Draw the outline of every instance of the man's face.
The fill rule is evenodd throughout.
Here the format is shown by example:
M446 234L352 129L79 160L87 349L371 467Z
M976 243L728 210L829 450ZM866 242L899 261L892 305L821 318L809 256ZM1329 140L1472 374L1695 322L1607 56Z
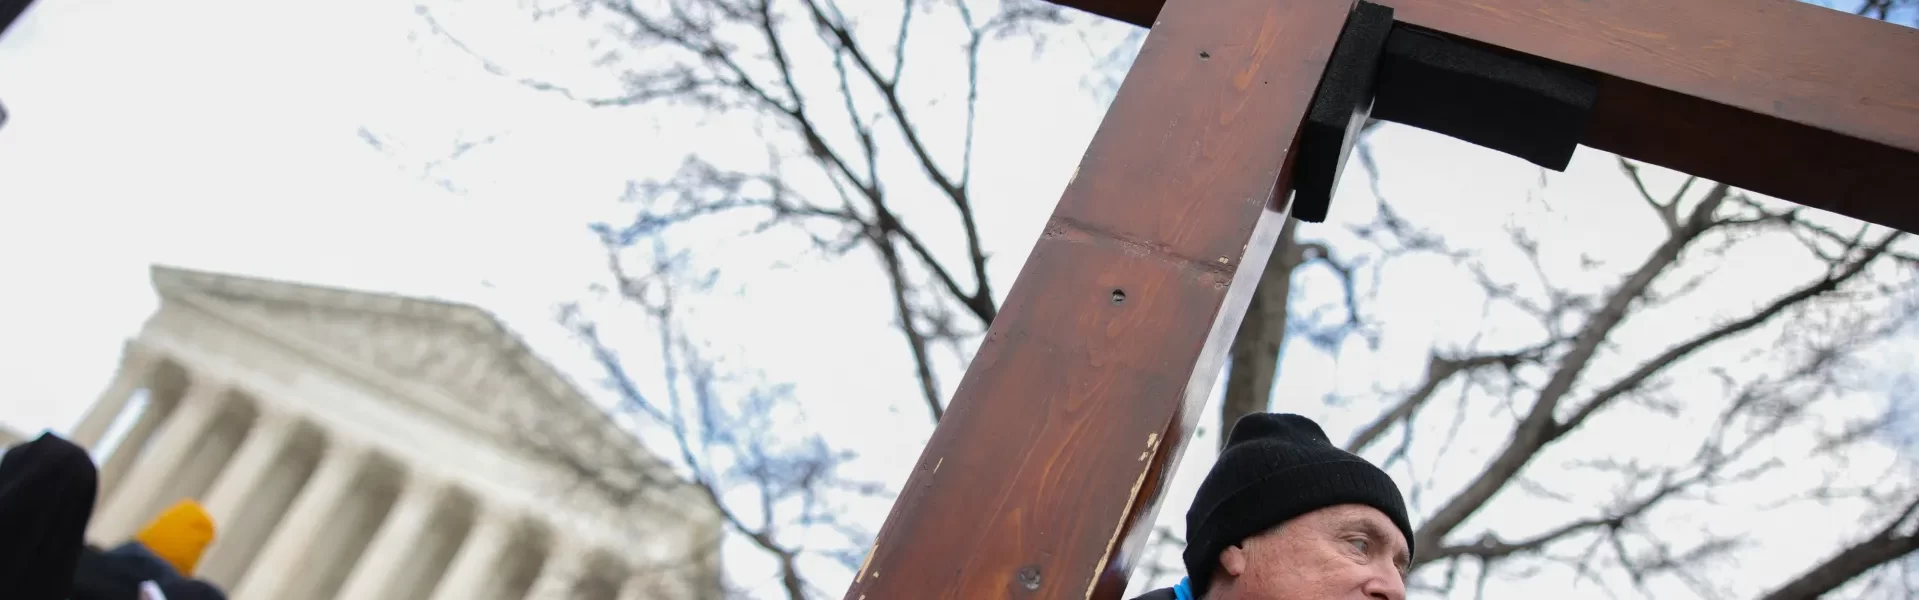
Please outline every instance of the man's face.
M1404 600L1403 572L1409 561L1407 541L1390 519L1374 508L1358 505L1340 505L1307 513L1223 551L1207 600Z

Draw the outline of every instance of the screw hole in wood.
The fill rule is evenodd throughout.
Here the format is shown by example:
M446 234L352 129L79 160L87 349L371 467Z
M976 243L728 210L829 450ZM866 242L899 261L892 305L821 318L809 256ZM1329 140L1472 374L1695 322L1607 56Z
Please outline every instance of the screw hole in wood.
M1030 565L1021 568L1017 574L1018 581L1028 590L1039 590L1041 583L1041 575L1038 567Z

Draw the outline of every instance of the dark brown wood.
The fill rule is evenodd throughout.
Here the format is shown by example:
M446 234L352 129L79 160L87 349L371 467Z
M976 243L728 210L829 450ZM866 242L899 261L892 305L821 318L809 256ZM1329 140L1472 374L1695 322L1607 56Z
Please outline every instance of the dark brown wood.
M1051 0L1053 3L1077 9L1096 15L1133 24L1142 27L1152 27L1153 22L1159 15L1166 0Z
M846 596L847 600L1110 599L1120 594L1152 522L1161 491L1195 424L1282 224L1292 143L1353 0L1172 0L1167 17L1153 30L938 426Z
M1586 142L1590 146L1826 210L1909 231L1919 229L1919 178L1909 176L1919 168L1919 31L1792 0L1378 0L1394 8L1397 20L1602 73L1602 92ZM1147 26L1160 9L1156 0L1055 0L1061 4Z
M1670 91L1614 78L1603 82L1586 138L1586 145L1779 198L1906 231L1919 231L1919 152L1909 152L1828 131L1743 110L1731 109Z

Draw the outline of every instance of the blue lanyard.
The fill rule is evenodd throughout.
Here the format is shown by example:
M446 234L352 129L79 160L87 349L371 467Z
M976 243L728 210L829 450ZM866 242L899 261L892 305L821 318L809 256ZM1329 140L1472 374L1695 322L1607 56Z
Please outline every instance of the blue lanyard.
M1177 600L1195 600L1190 585L1190 578L1183 578L1174 588L1175 595Z

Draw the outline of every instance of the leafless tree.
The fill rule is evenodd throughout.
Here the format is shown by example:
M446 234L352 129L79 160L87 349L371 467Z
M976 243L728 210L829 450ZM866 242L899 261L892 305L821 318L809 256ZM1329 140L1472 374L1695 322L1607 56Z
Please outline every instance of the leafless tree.
M1417 534L1420 566L1469 558L1486 565L1524 552L1557 557L1547 547L1574 540L1591 547L1578 556L1584 569L1605 549L1612 550L1611 562L1637 582L1660 570L1685 579L1702 596L1719 597L1719 588L1693 571L1700 560L1738 548L1737 538L1709 539L1677 549L1660 540L1658 521L1650 515L1668 501L1710 493L1710 487L1755 480L1786 463L1762 451L1787 430L1806 427L1821 409L1852 390L1840 372L1848 360L1909 324L1910 257L1892 254L1903 235L1866 228L1844 234L1802 220L1799 208L1771 206L1714 183L1694 202L1683 195L1692 181L1666 196L1649 191L1631 162L1621 163L1665 228L1668 236L1643 261L1598 293L1581 293L1550 285L1544 269L1533 294L1482 275L1488 297L1539 320L1537 341L1487 352L1462 349L1436 352L1426 380L1391 401L1381 418L1361 429L1347 446L1362 452L1391 442L1386 434L1397 427L1403 438L1383 455L1388 462L1402 459L1413 446L1403 440L1418 428L1413 421L1447 387L1462 398L1458 413L1476 396L1502 399L1514 418L1508 440L1483 469L1422 519ZM1626 437L1631 432L1586 426L1610 410L1680 416L1714 403L1722 405L1683 459L1659 466L1606 459L1574 461L1575 468L1620 480L1621 494L1608 507L1553 528L1508 539L1491 530L1460 540L1472 515L1497 508L1496 496L1509 488L1524 490L1529 467L1572 437L1590 435ZM1628 320L1653 318L1656 310L1711 284L1711 267L1687 268L1687 259L1700 260L1766 230L1780 230L1805 240L1807 250L1829 265L1824 273L1760 303L1751 311L1689 331L1670 331L1662 350L1644 356L1606 357L1612 338ZM1725 367L1685 373L1687 365L1743 338L1765 335L1773 331L1762 360L1779 361L1766 370L1743 373ZM1668 389L1678 378L1715 376L1724 380L1719 397L1679 396ZM1820 433L1838 436L1823 451L1836 452L1876 430L1879 420ZM1538 265L1539 243L1516 234L1516 246ZM1878 561L1847 568L1868 568L1900 556L1880 552ZM1597 367L1608 359L1624 361L1608 370ZM1867 277L1877 270L1887 279Z
M763 215L764 227L791 226L809 232L820 250L834 254L863 249L873 252L891 286L898 327L915 360L924 406L935 421L944 411L933 347L978 335L997 315L995 289L987 274L988 255L976 217L973 159L982 50L998 40L1044 40L1028 34L1069 20L1060 7L1036 0L968 1L911 0L853 15L831 0L708 0L577 0L542 12L577 11L579 17L603 19L646 63L620 72L621 89L605 97L591 97L568 86L522 77L520 82L598 106L679 105L751 117L764 127L767 161L747 167L726 166L740 161L691 155L676 177L634 185L629 198L641 210L634 220L604 236L615 246L631 246L674 225L721 213ZM959 110L921 109L907 89L926 96L963 98ZM956 51L965 57L957 73L908 68L915 59L933 64ZM952 48L915 43L918 36L944 31L961 31ZM957 231L959 250L937 247L924 230ZM957 134L940 140L925 123L957 119ZM426 13L430 25L445 38L459 41ZM505 75L505 68L488 61L488 69Z
M1748 536L1666 536L1662 524L1781 471L1780 440L1820 438L1813 459L1841 463L1847 450L1882 440L1896 413L1836 424L1820 418L1822 407L1856 401L1855 365L1908 323L1912 256L1904 237L1874 228L1851 228L1720 184L1691 180L1669 191L1643 180L1640 165L1620 164L1663 231L1664 240L1630 268L1588 263L1574 269L1617 275L1603 286L1557 282L1565 267L1542 257L1586 240L1545 240L1515 228L1510 250L1534 266L1523 279L1404 220L1382 199L1371 222L1341 234L1359 241L1337 244L1317 226L1287 226L1234 345L1219 429L1268 406L1283 341L1305 341L1334 352L1354 334L1372 342L1378 335L1367 282L1398 257L1427 253L1449 259L1484 290L1487 311L1461 318L1530 323L1524 336L1446 342L1435 348L1420 382L1341 398L1347 410L1377 410L1346 444L1405 475L1417 509L1418 589L1450 595L1557 565L1603 586L1652 586L1676 580L1704 598L1742 594L1702 574L1738 554ZM752 118L764 128L765 161L691 155L674 177L632 185L633 220L598 228L620 296L661 333L662 391L647 394L592 315L568 310L565 320L595 353L622 405L648 418L677 458L676 474L700 488L734 532L775 559L783 592L791 599L834 595L809 582L807 558L855 564L869 533L837 517L826 489L885 495L881 486L843 482L832 473L846 456L817 438L773 444L756 420L799 403L774 386L731 382L675 319L668 291L691 281L660 243L672 229L718 215L755 215L757 231L802 231L826 254L870 253L886 286L925 411L936 422L944 411L941 380L963 367L965 349L996 316L996 282L990 281L972 169L982 49L992 43L1039 43L1076 19L1038 0L904 0L853 14L830 0L573 0L538 12L603 22L626 51L608 62L620 85L605 94L517 73L484 57L422 10L429 27L496 73L535 88L601 107L679 107ZM1751 310L1650 341L1620 339L1629 325L1711 293L1716 258L1753 238L1798 239L1826 270L1764 299L1713 296L1714 302ZM1794 578L1779 577L1772 598L1809 597L1882 574L1913 549L1912 505L1919 491L1890 483L1855 490L1836 484L1776 502L1858 502L1908 508L1870 515L1859 540ZM1703 425L1661 457L1568 456L1578 448L1621 446L1619 421L1633 418L1695 421ZM1517 500L1562 503L1563 523L1512 530L1476 518ZM1303 306L1291 291L1301 269L1326 269L1346 292L1330 306ZM641 467L600 459L577 461L582 475L621 490L645 479L609 474ZM1612 498L1564 497L1545 482L1571 477L1616 482ZM1453 457L1463 431L1504 440L1484 456ZM907 66L942 52L964 57L953 73ZM941 29L960 32L953 48L927 47L917 36ZM1468 477L1434 475L1436 463L1485 462ZM961 97L960 108L938 113L915 95ZM643 275L624 268L635 253L653 258ZM1718 386L1706 397L1675 398L1676 388L1696 394L1701 381ZM1883 1L1863 8L1883 18L1903 5ZM932 123L959 122L956 134L936 135ZM934 351L944 344L959 358L943 364ZM1762 361L1740 353L1756 346L1769 349ZM810 544L824 529L837 542ZM1377 176L1367 153L1356 159Z
M580 482L635 503L662 489L690 486L692 500L713 508L726 530L773 558L780 591L791 600L832 596L838 591L818 588L806 575L810 562L821 562L847 570L855 569L871 534L858 519L848 520L846 498L883 497L885 486L849 480L837 472L850 455L800 427L794 436L771 433L795 430L794 403L786 386L766 384L749 372L731 370L712 358L677 316L682 287L694 280L684 276L685 262L662 250L639 270L629 269L620 252L608 253L615 282L613 310L636 311L656 336L658 360L634 364L600 333L603 320L576 303L562 308L560 319L583 341L603 370L603 380L619 399L615 416L637 416L633 434L661 433L674 464L661 469L652 467L648 458L592 452L612 445L548 444L555 458L574 465ZM661 569L686 568L668 559L660 564ZM734 585L728 596L743 596L746 591ZM642 363L655 373L635 372Z
M1391 468L1409 490L1416 526L1413 587L1440 597L1479 592L1559 566L1604 588L1653 586L1663 577L1680 582L1700 598L1750 595L1755 576L1770 580L1770 598L1815 598L1909 555L1919 544L1912 508L1919 499L1908 457L1879 485L1847 490L1825 485L1790 497L1751 500L1742 507L1851 499L1850 511L1870 506L1860 539L1795 577L1747 574L1733 585L1710 576L1766 532L1704 535L1680 525L1712 507L1738 505L1724 496L1767 487L1785 466L1821 465L1844 472L1846 452L1880 443L1915 405L1862 378L1860 360L1909 330L1919 302L1913 245L1905 234L1851 223L1843 230L1793 205L1752 196L1725 185L1690 179L1672 189L1657 190L1642 177L1642 166L1621 159L1621 170L1664 234L1634 265L1606 265L1583 254L1578 239L1541 240L1514 226L1509 254L1523 259L1524 269L1492 270L1477 252L1458 250L1396 217L1382 201L1382 218L1356 231L1389 255L1412 249L1450 258L1484 291L1485 311L1453 318L1483 320L1490 335L1440 343L1419 378L1405 386L1344 394L1337 410L1373 410L1376 417L1355 427L1345 446ZM1729 252L1768 240L1796 240L1823 269L1761 298L1730 298L1714 277ZM1629 447L1646 422L1692 423L1682 437L1657 440L1668 452L1647 455ZM1563 516L1555 524L1514 527L1476 516L1541 506ZM1671 308L1702 303L1753 307L1704 322L1661 315ZM1611 482L1611 497L1573 497L1559 488L1601 482ZM1781 445L1814 439L1809 455L1783 456ZM1877 411L1842 419L1833 411L1856 411L1862 401ZM1345 280L1362 282L1378 275L1369 265ZM1168 555L1179 546L1174 531L1160 531L1169 544ZM1160 556L1147 567L1164 569L1176 556Z
M855 569L872 536L847 499L891 499L886 486L845 478L838 471L851 456L805 428L789 387L763 381L752 370L728 367L686 326L679 309L683 296L699 292L701 278L689 276L685 255L654 246L639 256L641 268L627 267L636 253L609 243L608 262L614 284L601 290L604 302L575 302L561 306L556 317L581 341L601 370L597 378L616 399L611 412L580 412L533 407L511 417L524 448L568 470L552 497L557 503L592 497L637 515L689 515L687 503L712 511L722 529L771 558L778 591L790 600L834 596L838 591L817 587L807 573L820 568ZM751 586L723 580L718 557L723 538L710 536L641 566L660 587L654 596L689 599L756 597ZM656 345L647 360L633 360L602 331L607 325L650 332ZM645 448L612 436L662 441Z
M922 405L933 422L944 413L941 374L962 371L966 348L996 317L997 301L976 211L973 159L983 53L993 44L1037 44L1047 38L1034 33L1073 20L1062 8L1036 0L910 0L879 7L853 7L828 0L566 0L536 9L538 18L574 18L604 24L625 59L613 65L619 84L602 96L590 94L591 82L559 83L516 73L444 25L424 5L419 12L427 29L492 72L533 88L601 107L677 107L750 120L762 131L766 161L690 155L674 177L633 184L626 199L638 210L630 222L597 228L624 304L648 315L659 332L666 379L659 394L646 394L589 311L569 309L563 319L595 353L623 407L646 418L677 456L677 476L688 479L718 509L731 530L774 559L783 592L792 599L835 595L808 582L807 558L856 567L868 533L835 519L830 494L875 495L882 487L840 481L831 474L847 457L816 437L797 443L767 438L769 415L795 403L780 386L721 385L726 378L675 319L671 302L650 296L696 283L677 262L654 259L637 275L623 267L635 254L658 259L669 252L658 246L671 229L709 218L757 215L759 232L777 227L806 232L817 251L833 256L869 251L890 291L894 319L913 361ZM652 476L619 475L644 466L557 442L573 429L544 422L528 430L530 444L575 467L585 482L636 499L635 485L664 484ZM816 543L822 529L838 535L835 543ZM928 98L959 99L941 107L928 106ZM944 365L936 352L942 345L953 350ZM379 137L362 132L369 144L380 149ZM744 507L736 501L742 493L757 500Z

